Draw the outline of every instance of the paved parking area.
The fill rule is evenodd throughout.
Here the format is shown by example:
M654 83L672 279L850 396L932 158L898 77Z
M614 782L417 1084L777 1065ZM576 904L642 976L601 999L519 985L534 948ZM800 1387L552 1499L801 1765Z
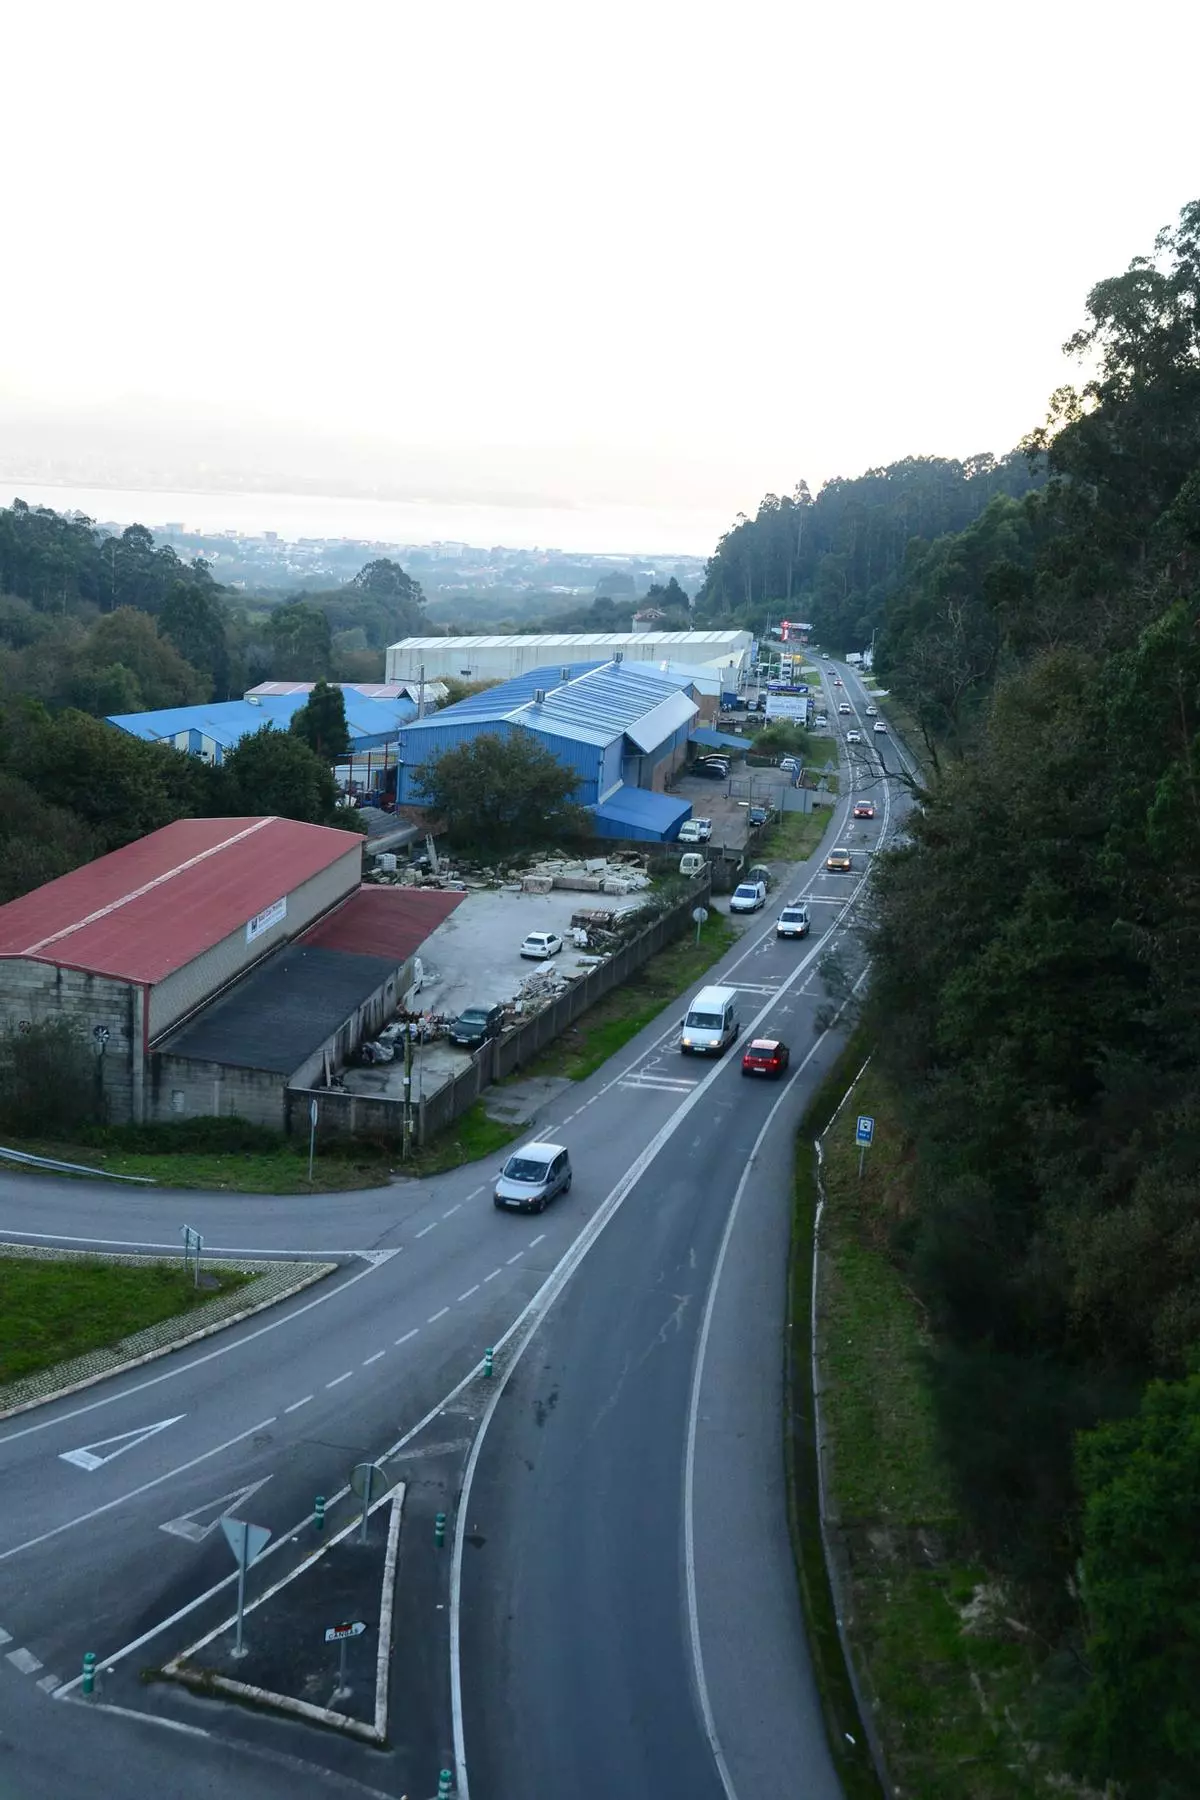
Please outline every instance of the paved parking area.
M693 816L710 818L713 824L712 847L741 850L745 846L747 831L747 805L741 803L730 794L731 780L717 781L695 776L683 776L671 787L673 797L690 802L693 808ZM740 771L742 766L735 763L734 768ZM745 779L739 772L738 779Z

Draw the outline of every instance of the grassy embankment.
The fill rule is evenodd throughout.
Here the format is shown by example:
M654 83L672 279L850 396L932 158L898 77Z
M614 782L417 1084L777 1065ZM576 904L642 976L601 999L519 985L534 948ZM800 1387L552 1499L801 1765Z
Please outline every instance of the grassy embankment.
M823 1214L819 1316L823 1432L835 1554L848 1579L851 1644L856 1665L877 1702L876 1722L887 1770L900 1791L928 1800L1024 1800L1070 1791L1046 1746L1030 1743L1041 1655L1001 1588L976 1561L938 1449L925 1359L929 1341L921 1308L888 1250L888 1230L907 1207L911 1165L889 1093L870 1068L824 1140L826 1206ZM875 1140L859 1180L854 1119L862 1112L876 1117ZM812 1148L800 1143L798 1188L811 1187Z
M832 813L831 808L823 807L810 813L784 813L763 831L746 853L751 861L769 860L798 862L807 860L816 850L828 827Z
M399 1146L344 1139L316 1150L311 1185L308 1178L308 1135L292 1138L233 1119L195 1119L185 1123L105 1128L81 1135L85 1141L69 1143L8 1139L9 1147L118 1174L146 1177L165 1188L286 1194L353 1190L386 1184L394 1173L429 1176L474 1161L505 1145L514 1134L510 1127L488 1118L480 1102L405 1162Z
M245 1285L252 1276L208 1264L204 1273L210 1285L198 1288L178 1264L144 1263L134 1266L112 1263L2 1256L0 1260L0 1387L89 1352L119 1343L123 1338L213 1300L218 1293Z
M712 910L698 936L691 926L682 937L653 955L624 983L607 993L544 1051L518 1071L518 1079L530 1076L566 1076L577 1081L586 1078L657 1016L731 947L738 935L725 917Z

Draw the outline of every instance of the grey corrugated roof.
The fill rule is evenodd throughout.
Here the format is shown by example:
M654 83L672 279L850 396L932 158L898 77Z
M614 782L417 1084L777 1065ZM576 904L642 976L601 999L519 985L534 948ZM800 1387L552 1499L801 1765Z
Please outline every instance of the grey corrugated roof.
M390 959L293 944L282 950L196 1017L154 1047L163 1054L291 1076L386 980L398 965Z

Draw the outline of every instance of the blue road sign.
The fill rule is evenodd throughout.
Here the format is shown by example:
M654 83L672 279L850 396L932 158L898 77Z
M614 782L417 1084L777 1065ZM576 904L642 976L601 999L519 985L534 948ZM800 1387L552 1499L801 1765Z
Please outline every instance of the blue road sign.
M870 1146L873 1140L874 1126L874 1117L861 1115L857 1117L856 1138L857 1145L864 1147Z

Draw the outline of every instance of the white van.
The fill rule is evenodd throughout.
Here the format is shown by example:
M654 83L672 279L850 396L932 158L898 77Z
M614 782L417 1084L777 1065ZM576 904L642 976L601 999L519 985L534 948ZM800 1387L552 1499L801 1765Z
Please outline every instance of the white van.
M693 1000L681 1027L680 1047L681 1053L719 1056L739 1035L740 1027L737 990L712 985L701 990Z

